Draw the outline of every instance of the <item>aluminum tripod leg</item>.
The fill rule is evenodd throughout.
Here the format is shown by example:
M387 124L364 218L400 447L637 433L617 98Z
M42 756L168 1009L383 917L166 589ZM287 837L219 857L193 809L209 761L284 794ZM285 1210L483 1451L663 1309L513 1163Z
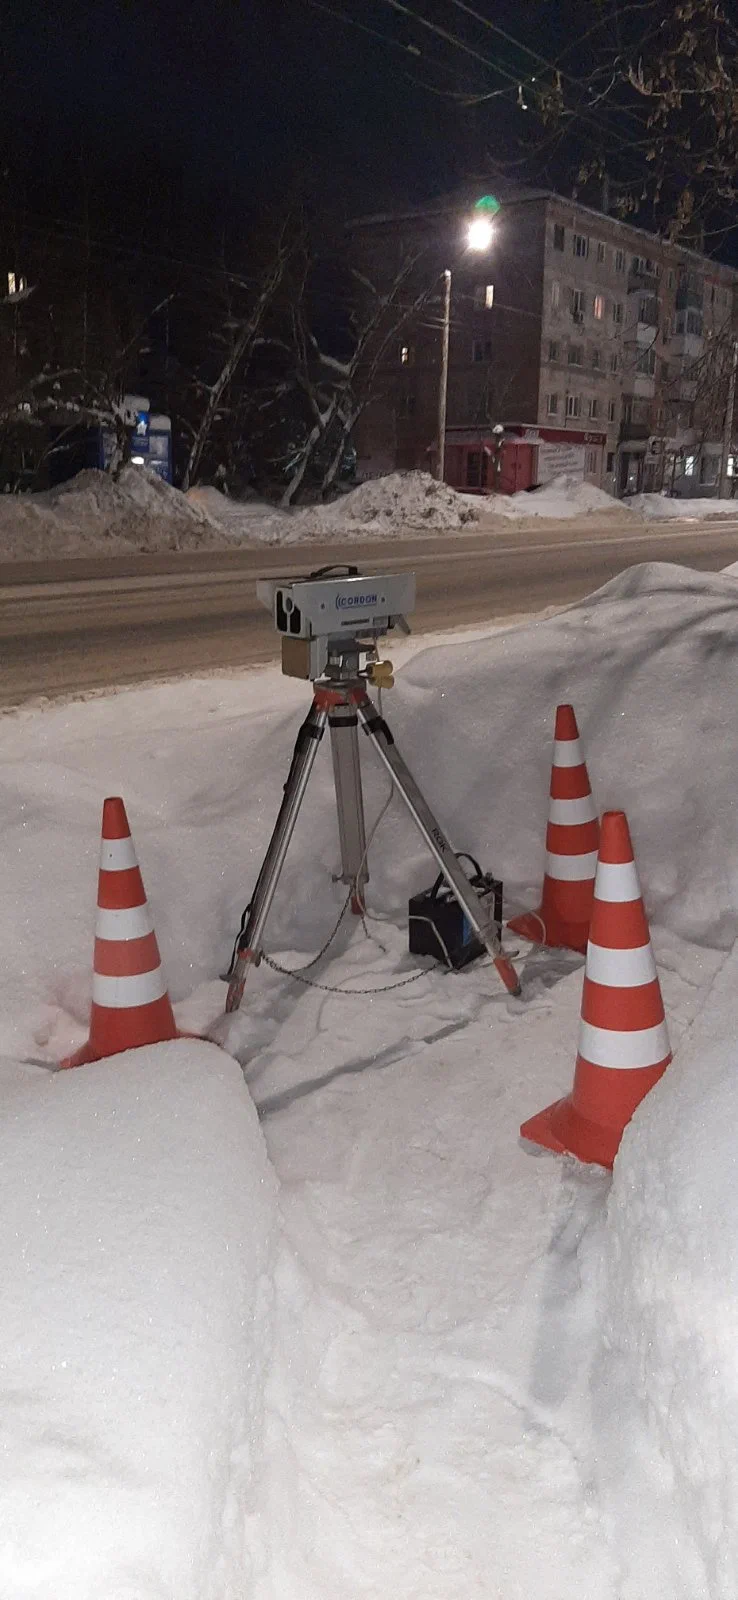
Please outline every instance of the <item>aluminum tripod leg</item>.
M335 706L330 712L329 721L342 867L341 880L347 887L352 887L352 910L359 915L364 909L364 890L368 877L366 838L358 736L358 715L352 703Z
M493 926L486 919L478 897L460 865L456 855L443 833L397 748L390 730L364 689L353 689L351 696L367 733L370 737L380 759L392 778L414 821L445 879L475 932L488 951L503 983L510 993L516 995L520 994L520 983L511 961L503 954L499 938Z
M319 706L315 699L299 731L284 791L284 795L270 843L258 878L244 932L239 940L236 960L229 986L226 1007L227 1012L236 1011L240 1006L249 965L259 963L262 937L302 801L328 717L328 706Z

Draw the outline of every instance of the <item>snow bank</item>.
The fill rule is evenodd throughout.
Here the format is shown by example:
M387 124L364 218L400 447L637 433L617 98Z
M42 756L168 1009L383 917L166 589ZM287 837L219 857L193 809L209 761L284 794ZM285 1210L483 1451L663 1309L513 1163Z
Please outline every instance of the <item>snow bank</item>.
M2 1059L3 1159L0 1174L0 1250L3 1290L0 1306L0 1593L18 1600L242 1600L260 1568L259 1542L254 1510L262 1462L263 1388L271 1341L271 1267L276 1228L276 1186L241 1072L225 1054L204 1043L180 1041L55 1076L28 1065Z
M636 1398L643 1428L666 1457L678 1513L678 1538L692 1540L700 1584L677 1592L687 1600L699 1592L715 1600L733 1600L738 1590L738 1361L735 1350L738 1315L738 1227L736 1223L736 1130L738 1126L738 1044L736 1040L736 994L738 987L738 947L734 947L680 1053L626 1132L616 1165L605 1239L607 1282L607 1336L611 1361ZM639 1469L633 1492L644 1486Z
M568 519L588 514L616 512L621 515L628 512L629 504L615 499L597 487L571 474L562 474L538 489L509 496L493 495L485 498L483 503L490 511L503 516L515 518L540 517L558 519Z
M0 496L0 560L41 559L88 554L156 550L189 550L223 545L221 532L203 510L150 471L130 466L124 469L117 483L110 475L91 468L53 489L36 494Z
M738 518L738 501L711 497L695 498L685 498L660 494L641 494L632 497L624 503L634 511L649 519L701 519L717 517L725 517Z

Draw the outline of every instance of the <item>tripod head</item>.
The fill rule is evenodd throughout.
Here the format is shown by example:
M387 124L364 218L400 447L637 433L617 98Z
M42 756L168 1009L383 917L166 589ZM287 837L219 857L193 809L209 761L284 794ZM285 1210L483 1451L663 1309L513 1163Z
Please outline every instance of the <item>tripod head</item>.
M405 614L415 606L415 574L361 575L354 566L327 566L305 576L257 581L257 596L273 616L275 627L282 636L282 673L314 681L326 674L337 677L357 674L361 654L376 660L378 640L394 627L410 632Z

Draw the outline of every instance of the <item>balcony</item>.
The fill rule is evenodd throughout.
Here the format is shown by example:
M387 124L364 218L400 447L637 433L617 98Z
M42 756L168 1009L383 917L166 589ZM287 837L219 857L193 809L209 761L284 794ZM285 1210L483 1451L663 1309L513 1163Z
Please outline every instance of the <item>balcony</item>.
M639 292L649 292L657 295L659 286L659 278L655 272L649 272L642 268L635 268L631 267L628 272L627 285L628 294Z
M676 311L694 309L701 311L703 307L703 289L702 284L696 281L682 280L678 286L676 296Z
M702 335L691 333L676 333L672 338L670 346L670 356L696 360L703 354L704 346L704 339Z
M636 397L643 399L653 399L655 395L655 376L636 372L633 376L633 390Z
M650 407L644 407L635 402L631 416L625 415L621 422L619 433L620 441L639 441L648 439L654 433L652 411Z
M639 346L649 348L655 344L658 332L658 316L654 322L639 320L636 325L635 331L636 337L636 342Z

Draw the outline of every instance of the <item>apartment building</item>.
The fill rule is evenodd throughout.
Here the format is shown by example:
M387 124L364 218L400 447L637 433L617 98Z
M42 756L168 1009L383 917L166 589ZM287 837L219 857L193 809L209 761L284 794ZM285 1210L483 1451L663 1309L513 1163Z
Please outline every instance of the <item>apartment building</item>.
M352 249L363 271L384 286L410 256L417 258L415 280L449 265L452 275L447 411L448 439L506 427L547 445L538 455L538 482L575 460L585 477L618 495L659 488L693 496L717 492L733 333L738 331L738 271L603 213L543 190L519 190L502 195L489 250L479 254L466 247L467 225L480 189L467 190L449 200L408 213L357 220L351 227ZM431 465L435 455L441 360L440 301L433 297L387 348L378 367L371 400L356 427L357 454L365 472Z

